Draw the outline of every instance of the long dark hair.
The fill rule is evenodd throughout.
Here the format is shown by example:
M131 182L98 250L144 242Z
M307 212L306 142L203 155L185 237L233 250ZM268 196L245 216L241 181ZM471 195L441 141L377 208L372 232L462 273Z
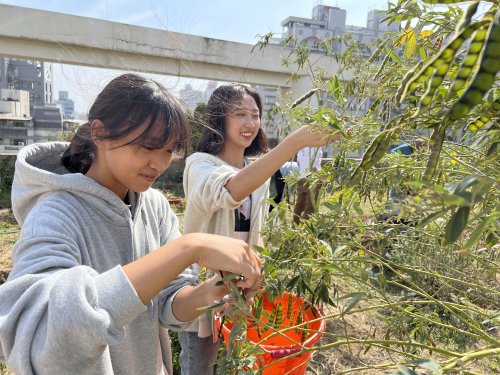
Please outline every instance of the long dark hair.
M240 105L245 95L249 95L254 99L259 110L259 118L262 118L262 103L259 95L251 86L233 83L220 86L214 90L208 101L206 109L206 123L201 136L198 146L198 151L216 155L223 150L226 131L225 128L225 119L235 105ZM245 149L244 156L254 156L266 152L268 147L267 135L261 125L256 137L253 141L250 146Z
M159 148L163 147L172 140L174 140L174 152L178 155L185 157L190 135L190 128L185 114L186 110L185 106L162 85L156 81L131 73L120 76L110 81L97 97L89 112L88 121L80 126L72 139L69 147L62 156L62 163L72 173L86 173L96 158L97 148L91 135L91 121L98 119L103 123L102 131L99 132L99 140L118 140L134 131L140 125L146 124L145 130L133 140L123 145L132 144L144 145L150 148ZM162 128L162 133L158 135L158 127Z

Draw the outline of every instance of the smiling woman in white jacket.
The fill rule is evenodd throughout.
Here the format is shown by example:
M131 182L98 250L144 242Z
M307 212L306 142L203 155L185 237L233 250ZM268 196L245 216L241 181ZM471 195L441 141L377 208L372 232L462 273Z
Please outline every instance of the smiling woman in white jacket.
M303 126L288 136L271 151L267 151L267 137L261 125L262 105L258 93L251 87L239 84L228 84L219 87L213 92L207 104L205 125L198 147L198 152L187 158L183 182L187 205L185 213L184 233L204 232L242 239L252 246L261 244L260 231L266 220L268 211L267 199L269 195L269 179L284 163L292 158L301 148L322 146L340 136L329 137L323 132L311 132L309 126ZM206 316L201 316L198 332L180 332L182 375L212 374L217 355L218 343L213 343L210 329L211 325ZM250 163L247 157L259 156L257 160ZM195 264L194 269L199 270Z

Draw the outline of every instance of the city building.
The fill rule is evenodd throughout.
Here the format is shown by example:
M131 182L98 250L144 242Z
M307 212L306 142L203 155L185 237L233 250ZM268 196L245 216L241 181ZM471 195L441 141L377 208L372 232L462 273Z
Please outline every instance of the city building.
M273 108L276 104L280 102L276 88L270 87L258 86L256 89L260 96L262 101L262 115L261 124L265 129L268 136L269 142L271 147L276 146L280 138L280 129L284 128L281 117L275 116L273 114Z
M63 128L63 117L60 108L56 106L51 107L47 106L33 106L33 112L32 112L34 132L33 143L51 141L60 139Z
M207 103L210 97L213 92L218 86L218 82L216 81L208 81L205 89L203 93L203 102Z
M53 103L52 72L52 64L47 62L37 61L27 61L0 57L0 88L7 88L19 90L24 90L29 92L31 106L44 106Z
M72 124L63 124L62 114L59 107L41 106L34 105L30 109L29 92L24 90L4 89L0 89L0 153L9 154L16 154L20 149L26 145L39 142L43 142L61 139L63 130L71 131L73 128Z
M11 154L16 154L20 148L24 147L33 136L34 132L32 118L30 117L29 98L29 94L27 91L1 88L0 91L0 153Z
M190 84L186 84L183 89L182 88L179 92L179 98L187 105L190 110L194 110L198 104L204 102L203 94L202 91L197 90L193 89L192 85Z
M281 38L272 40L280 44L291 36L295 37L298 43L307 44L311 50L319 51L324 50L322 42L333 38L331 47L333 52L339 52L345 49L347 46L334 38L346 34L350 34L354 40L362 43L366 48L366 55L371 54L372 49L376 47L377 41L382 39L387 32L398 32L400 28L400 24L396 22L389 24L383 20L385 13L379 10L373 10L368 13L366 27L362 27L346 25L346 10L333 6L329 6L318 3L313 7L311 19L298 17L288 17L282 22L283 32Z
M67 119L74 119L75 117L75 105L73 100L69 98L68 92L66 91L59 91L58 94L58 99L53 102L59 107L60 107L64 118Z
M345 43L341 42L339 37L349 34L351 38L359 43L364 57L368 58L386 36L386 33L397 33L400 29L400 22L389 23L383 20L386 12L378 10L373 10L368 13L366 27L351 26L346 24L346 10L333 6L324 5L318 0L312 10L312 17L308 18L291 16L282 21L283 32L280 37L275 37L270 40L271 47L286 47L282 45L289 41L291 48L292 36L298 44L307 45L312 51L337 53L344 51L347 47ZM341 109L349 114L362 116L373 103L369 101L359 102L358 98L353 97L348 100L349 106ZM270 139L277 138L282 139L285 134L280 134L280 129L284 129L283 119L273 117L272 113L266 120ZM265 105L271 107L273 101L279 102L276 88L268 88L263 95ZM323 95L321 99L322 105L336 107L327 95ZM329 156L332 152L331 148L327 150Z
M5 89L8 87L7 84L7 59L0 57L0 89Z
M72 124L63 124L63 118L60 107L54 105L52 90L52 63L37 61L28 61L6 58L0 58L0 153L15 154L26 145L34 143L61 139L63 130L72 130ZM62 92L61 98L64 105L59 104L69 114L74 115L74 102L67 97L67 92Z

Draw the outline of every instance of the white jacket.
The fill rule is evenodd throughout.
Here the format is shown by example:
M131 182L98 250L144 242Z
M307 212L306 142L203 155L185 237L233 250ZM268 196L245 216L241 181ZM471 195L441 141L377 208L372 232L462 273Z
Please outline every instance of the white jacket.
M185 213L183 233L201 232L233 237L235 225L235 217L234 210L241 205L243 201L235 201L225 186L228 180L238 173L238 169L226 163L221 159L210 154L198 152L193 154L187 158L183 179L184 192L187 199L187 205ZM269 180L251 194L252 205L251 210L251 225L249 233L249 245L255 245L259 243L260 230L266 221L268 212L268 205L266 201L269 196Z
M235 201L225 186L228 180L237 174L239 170L217 157L207 153L197 152L187 158L183 178L183 185L187 203L184 219L184 234L199 232L233 237L235 230L235 215L234 210L243 204L244 200L240 201ZM248 242L251 245L259 244L260 230L266 221L268 212L268 205L266 201L269 196L269 179L251 194L251 207L250 228ZM198 320L199 327L191 326L185 330L196 332L201 337L212 335L211 314L202 314ZM192 269L199 273L199 265L193 265ZM248 160L244 160L247 165Z

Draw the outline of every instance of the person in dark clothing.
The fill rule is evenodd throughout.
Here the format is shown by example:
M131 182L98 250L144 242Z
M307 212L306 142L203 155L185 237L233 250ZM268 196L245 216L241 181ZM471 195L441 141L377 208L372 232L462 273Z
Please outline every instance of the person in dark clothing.
M289 162L284 163L282 167L275 172L274 177L274 182L277 194L273 199L274 203L270 205L269 212L271 212L275 206L281 202L283 198L286 185L287 185L285 179L286 177L295 171L298 171L298 166L297 162L291 161L287 161Z

